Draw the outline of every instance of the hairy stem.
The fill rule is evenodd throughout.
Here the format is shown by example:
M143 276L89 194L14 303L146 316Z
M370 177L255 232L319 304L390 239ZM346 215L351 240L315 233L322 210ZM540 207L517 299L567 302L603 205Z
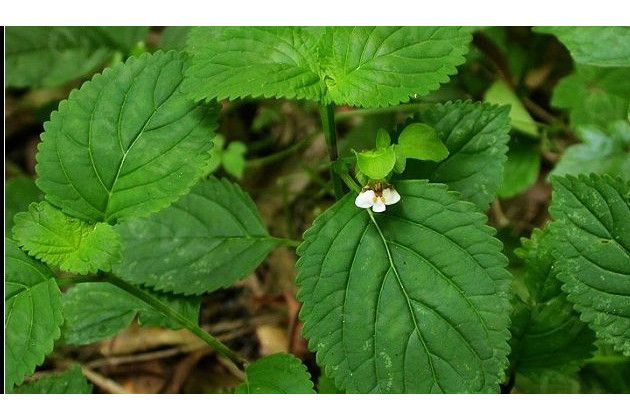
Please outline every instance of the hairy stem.
M127 292L143 301L165 316L178 322L187 329L206 343L218 353L232 361L239 369L243 370L248 361L230 349L213 336L185 317L152 295L139 288L120 279L112 275L107 275L105 280L111 284Z
M320 106L320 114L324 136L328 147L330 159L330 171L335 197L338 199L342 198L344 194L344 185L340 177L334 170L333 165L338 158L337 139L335 123L334 106L331 104Z

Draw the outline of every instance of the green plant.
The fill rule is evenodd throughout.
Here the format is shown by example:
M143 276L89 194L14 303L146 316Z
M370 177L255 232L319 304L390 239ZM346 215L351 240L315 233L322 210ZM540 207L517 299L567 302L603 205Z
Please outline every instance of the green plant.
M626 364L630 355L630 142L627 28L539 28L535 31L555 34L569 49L579 67L554 89L552 104L568 111L569 123L536 121L522 100L514 77L488 83L482 103L458 97L436 103L424 100L460 70L464 87L467 60L474 60L472 29L450 27L200 28L172 31L154 53L141 42L148 29L93 28L82 34L68 28L23 28L7 30L7 78L9 87L55 87L95 70L115 54L132 56L111 64L62 100L45 125L38 148L35 185L22 179L7 185L11 231L6 233L6 388L15 392L91 392L77 365L60 375L21 384L59 343L82 346L114 336L137 318L140 325L189 330L245 375L237 393L313 393L315 388L305 365L292 355L276 354L251 362L198 325L202 296L227 288L254 272L276 248L297 249L297 296L304 335L323 373L318 385L350 393L491 393L516 387L527 392L567 390L583 364L609 351ZM233 181L212 176L220 169L240 180L246 169L277 161L306 146L301 143L254 163L246 157L256 146L217 135L220 101L282 97L319 111L329 159L325 163L336 202L319 214L300 240L273 235L247 192ZM548 140L560 132L575 133L583 144L569 146L552 172L551 222L540 226L516 251L488 222L487 211L493 205L492 223L500 229L506 226L496 198L518 197L538 181L544 155L557 153ZM364 143L340 148L337 126L340 106L358 107L357 113L407 111L407 119L364 132ZM33 53L45 37L53 37L57 46L39 57ZM601 45L613 39L619 50L602 52ZM68 48L65 59L54 56Z

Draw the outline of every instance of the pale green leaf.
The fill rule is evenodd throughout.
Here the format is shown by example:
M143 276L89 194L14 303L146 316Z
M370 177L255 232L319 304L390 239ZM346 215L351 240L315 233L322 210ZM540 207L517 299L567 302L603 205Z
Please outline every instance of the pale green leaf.
M37 156L38 185L46 195L46 199L70 215L90 221L115 221L134 216L143 216L166 207L190 189L198 180L209 157L217 111L216 106L200 106L187 99L180 90L185 62L183 56L174 52L165 53L159 52L153 55L146 54L110 68L83 85L80 90L72 92L68 100L62 102L46 124Z
M518 97L505 81L501 80L497 80L486 92L484 96L484 101L498 105L511 105L510 118L511 126L516 130L534 137L538 137L538 131L536 123L530 115Z
M238 394L315 394L310 375L305 367L298 358L292 355L284 353L277 353L260 359L247 366L245 382L237 387L235 392Z
M570 176L552 178L553 196L550 212L555 220L551 226L554 239L554 256L557 260L559 278L564 284L564 289L585 322L596 332L597 336L630 356L630 183L607 176L590 175L577 178Z
M358 152L356 154L357 167L359 171L371 179L378 180L386 178L393 169L396 162L396 153L393 145L380 149Z
M18 248L18 244L11 239L5 237L5 375L5 389L9 390L16 384L21 383L24 377L33 373L36 367L43 363L45 356L51 352L55 341L60 335L60 327L62 323L61 304L61 294L52 272L43 264L31 258Z
M376 107L408 101L410 97L424 95L437 88L456 72L456 66L462 64L471 38L468 30L456 27L228 27L215 28L203 27L191 30L187 51L193 56L193 62L187 73L185 88L196 99L233 99L241 97L279 97L314 100L321 102Z
M122 260L114 268L114 273L133 284L142 284L158 290L186 294L200 294L228 286L251 273L278 244L279 240L270 236L264 226L253 201L236 185L224 180L212 178L197 185L190 193L168 208L145 219L134 219L117 226L122 238Z
M68 216L45 201L38 203L32 203L27 212L23 212L16 215L13 236L18 242L30 255L64 271L82 274L94 273L99 270L110 271L112 262L119 257L120 239L118 234L110 224L102 223L91 224Z
M502 243L492 236L493 230L484 224L487 219L471 204L458 200L458 194L447 191L446 186L419 180L395 182L395 187L401 196L400 202L379 215L357 208L351 193L322 214L305 234L304 242L298 249L298 298L303 304L299 317L304 323L303 334L309 341L309 348L317 353L317 360L338 387L350 393L496 392L507 362L508 341L510 275L504 268L508 261L500 252Z
M509 109L506 105L501 107L488 104L456 101L432 106L423 112L413 121L425 123L434 127L449 151L449 156L440 162L409 161L403 177L409 179L427 179L433 182L445 183L452 189L460 192L465 200L471 201L484 211L495 197L501 183L509 136Z
M430 160L438 162L445 159L449 153L448 149L440 139L436 130L432 127L428 125L420 123L412 123L404 128L400 134L395 148L397 156L406 159Z
M238 179L242 179L246 164L245 156L247 149L245 145L241 142L236 141L234 142L230 142L222 155L222 165L226 172Z
M389 134L386 130L380 128L377 130L376 141L376 147L377 149L381 149L389 147L391 143L391 138Z
M104 340L112 337L122 330L129 326L134 317L139 316L140 325L165 327L172 329L183 328L179 324L165 317L137 298L123 290L109 283L83 283L75 286L63 295L63 312L65 320L63 328L63 336L66 343L74 345L84 345ZM188 298L155 292L150 292L177 311L195 323L199 321L200 298Z
M86 75L100 66L118 50L128 52L135 43L142 40L148 31L147 27L13 27L6 28L6 84L10 87L54 87Z
M606 129L612 121L623 120L628 121L630 106L630 83L629 70L625 68L601 68L585 66L578 66L576 72L562 79L554 90L551 103L554 107L565 109L569 111L570 123L574 128L580 125L593 124Z
M624 26L590 27L561 26L563 27L535 27L536 32L552 34L556 36L569 50L573 59L578 63L588 65L611 67L630 67L630 27Z
M594 126L581 126L577 128L577 134L582 143L568 147L550 174L560 176L567 174L572 175L595 173L600 175L607 174L613 176L619 176L630 182L630 124L626 121L620 121L609 126L607 131Z
M504 169L503 179L498 194L499 198L507 199L515 196L525 191L535 183L539 175L541 163L540 155L537 146L530 141L522 139L517 137L513 137L510 142Z
M218 133L213 139L213 145L210 158L206 163L203 173L205 177L217 171L221 165L222 161L223 151L224 153L225 140L223 136Z
M572 305L561 290L561 285L553 269L554 259L552 255L553 239L548 231L534 230L531 239L523 241L523 247L515 252L524 260L525 270L524 279L525 293L514 296L511 349L511 362L516 375L516 387L534 389L534 383L540 384L539 389L552 390L552 378L561 378L577 372L579 365L593 353L595 336L588 326L579 319L579 314L574 311ZM559 382L557 388L562 390Z
M21 394L92 394L92 386L86 379L78 365L74 365L63 373L44 376L33 381L23 384L12 391L12 393Z
M14 216L20 212L27 211L30 204L34 202L40 202L43 198L43 194L37 187L33 179L24 177L14 179L10 180L5 183L5 234L9 234L14 224Z

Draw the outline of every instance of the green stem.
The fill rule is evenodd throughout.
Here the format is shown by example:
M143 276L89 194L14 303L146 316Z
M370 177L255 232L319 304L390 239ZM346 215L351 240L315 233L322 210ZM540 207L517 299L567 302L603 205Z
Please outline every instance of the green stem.
M302 242L297 240L293 240L288 238L273 238L278 241L281 246L284 246L293 248L297 248Z
M348 173L341 173L343 174L339 174L339 175L351 191L357 192L361 191L361 188Z
M105 280L111 284L127 292L148 304L159 312L167 317L177 321L184 327L205 342L218 353L232 361L239 369L243 370L248 361L234 352L213 336L198 326L197 323L191 321L154 296L137 287L122 280L112 275L107 275Z
M335 123L335 118L334 107L331 103L327 105L320 105L320 115L322 123L323 132L328 146L330 159L330 171L335 197L338 199L342 198L344 194L344 187L341 179L338 174L334 171L333 165L338 158L337 139Z
M355 116L366 116L390 113L399 112L415 112L427 107L430 106L430 103L413 103L409 104L403 104L395 106L379 108L361 109L337 112L336 117L338 121L342 121L347 120Z
M67 286L71 286L82 283L86 283L98 281L98 279L94 277L86 276L75 276L77 277L57 278L56 281L58 286L60 287Z
M247 161L247 166L251 168L256 168L275 163L280 161L288 157L297 152L308 145L315 136L311 135L285 149L264 157L253 159Z

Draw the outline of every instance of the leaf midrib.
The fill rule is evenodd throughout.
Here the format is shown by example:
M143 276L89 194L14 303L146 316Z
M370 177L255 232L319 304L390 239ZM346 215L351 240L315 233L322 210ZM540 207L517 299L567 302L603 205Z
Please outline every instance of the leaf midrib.
M366 210L379 235L388 257L389 264L394 274L400 288L406 300L407 306L413 321L415 331L422 344L427 355L427 359L432 373L432 378L435 385L443 392L444 391L438 382L436 370L433 364L433 361L431 357L432 353L429 350L426 342L420 330L416 316L412 306L411 300L404 286L394 263L392 255L386 240L379 226L374 217L373 212L369 209Z

